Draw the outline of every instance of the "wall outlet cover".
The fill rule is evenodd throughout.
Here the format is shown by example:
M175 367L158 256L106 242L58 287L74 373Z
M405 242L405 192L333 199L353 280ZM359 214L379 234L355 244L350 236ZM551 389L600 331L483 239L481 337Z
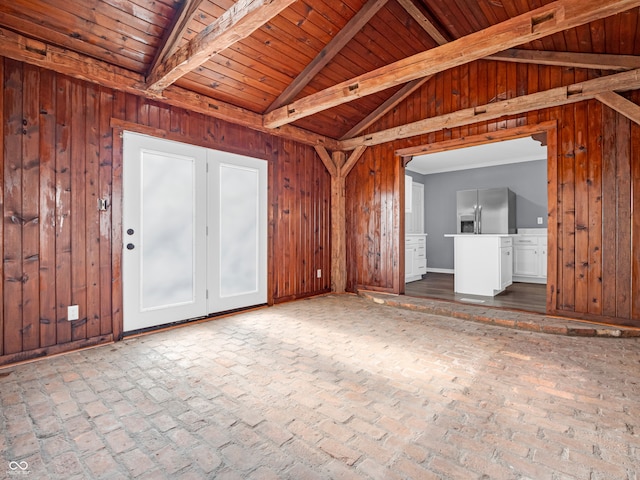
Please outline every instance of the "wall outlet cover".
M70 305L72 306L68 306L68 311L67 320L69 321L78 320L79 318L79 309L78 305Z
M542 225L543 223L543 217L537 217L537 223L538 225Z

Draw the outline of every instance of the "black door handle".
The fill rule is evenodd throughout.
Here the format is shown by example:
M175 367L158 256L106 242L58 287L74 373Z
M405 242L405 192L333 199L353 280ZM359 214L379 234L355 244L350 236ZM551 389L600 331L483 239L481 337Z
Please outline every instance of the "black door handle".
M133 250L135 248L134 244L130 243L128 244L127 244L126 248L129 250Z

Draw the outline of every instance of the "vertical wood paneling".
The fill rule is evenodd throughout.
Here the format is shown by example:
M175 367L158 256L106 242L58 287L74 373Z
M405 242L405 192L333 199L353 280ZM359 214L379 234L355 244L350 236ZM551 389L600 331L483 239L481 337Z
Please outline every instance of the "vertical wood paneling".
M71 80L60 76L57 82L56 101L56 280L57 326L57 344L70 342L72 337L70 322L67 319L67 308L71 303L72 299L71 282L71 187L71 136L70 127L73 114L71 102Z
M640 125L633 123L631 126L631 146L630 157L631 171L632 193L632 214L631 237L633 242L632 246L631 259L632 270L631 275L631 284L630 288L632 305L631 306L631 317L635 319L640 318L640 296L638 292L640 289ZM636 103L640 103L640 95L636 92L632 99Z
M119 133L112 136L112 174L111 219L112 257L111 261L112 303L113 335L115 339L120 339L122 335L123 318L122 269L123 224L122 223L123 188L122 179L123 168L122 159L122 138ZM113 101L113 115L117 118L125 118L127 114L127 95L115 91Z
M559 263L558 259L560 252L557 247L558 243L559 230L558 226L559 222L559 204L558 200L559 196L558 168L557 164L560 158L557 123L555 128L547 131L547 180L548 202L548 224L547 271L547 297L546 307L548 312L554 312L558 310L558 293L559 288L558 267Z
M39 316L40 312L39 281L39 193L38 189L40 172L39 131L38 115L39 111L39 95L23 95L22 162L22 223L23 227L22 240L22 267L23 277L22 294L23 298L22 327L23 336L22 350L31 350L39 347ZM39 69L29 65L25 65L23 83L26 92L39 92Z
M2 162L0 168L0 185L3 185L0 189L0 207L2 210L2 221L0 221L0 297L4 300L4 280L5 276L4 269L4 247L5 217L4 191L5 177L4 173L5 157L5 124L4 120L5 116L4 104L5 92L5 60L0 56L0 112L2 112L2 119L0 119L0 161ZM3 302L3 306L0 310L0 356L4 355L5 349L5 309Z
M57 341L56 272L56 157L55 95L56 89L55 75L50 71L42 70L40 80L40 115L39 119L40 141L40 179L39 183L40 199L40 244L39 248L40 268L39 280L40 298L40 348L55 345Z
M588 164L587 138L588 134L587 102L583 102L576 105L574 109L574 131L575 141L574 145L575 159L574 169L575 173L575 197L574 201L575 233L575 311L583 313L588 312L589 286L589 225ZM576 75L576 81L583 81L584 77Z
M4 81L5 86L4 115L4 234L3 240L4 250L3 260L4 268L4 337L4 353L9 354L22 351L23 326L22 321L23 304L22 283L23 279L22 264L22 176L22 126L23 66L7 59Z
M100 336L100 214L98 208L98 203L100 183L99 176L100 167L99 110L100 95L98 87L88 86L86 93L86 118L85 127L86 149L85 153L86 163L85 190L86 220L85 224L86 236L86 338Z
M519 116L515 116L422 135L419 140L424 143L437 143L448 137L456 138L549 121L557 122L557 132L549 133L548 197L549 227L547 310L557 314L640 324L639 262L640 212L638 201L639 151L637 133L640 128L595 100L562 107L553 107ZM376 131L395 126L398 121L408 122L449 113L459 107L481 105L529 93L533 93L588 79L597 74L578 69L479 61L464 67L475 81L463 82L464 70L442 72L432 78L414 95L424 106L420 110L404 104L397 107L398 112L385 117L369 130ZM376 176L379 162L393 163L393 149L377 146L369 149L347 183L348 203L362 205L360 214L353 206L348 209L349 254L347 287L354 290L358 285L374 288L390 288L391 277L382 271L378 273L363 240L380 245L396 223L384 214L378 197L382 189L391 185L386 179L374 184L368 182L365 172ZM417 138L393 142L394 150L418 144ZM399 271L398 266L383 262L381 269ZM630 95L636 103L640 103L640 93ZM553 41L564 44L563 37ZM395 187L396 197L402 189ZM375 225L376 217L382 222Z
M603 293L602 312L604 316L614 317L616 313L616 263L617 253L616 230L616 163L615 158L617 154L616 149L616 113L608 107L603 106L603 148L602 171L602 209L603 213L602 222L602 230L603 234L602 243L602 275Z
M112 274L111 262L112 256L111 213L113 211L112 182L113 171L112 167L113 161L112 157L113 145L111 130L109 123L112 115L112 106L114 102L114 97L112 93L101 87L99 93L99 122L99 181L98 194L100 199L105 199L108 203L107 210L99 212L99 237L100 307L100 335L112 333L112 298L111 294Z
M79 320L71 322L72 340L86 339L87 303L87 277L86 252L87 246L86 229L87 225L85 176L86 172L86 113L86 87L75 80L71 82L71 127L70 131L71 149L71 215L70 219L71 229L71 304L79 306Z
M0 363L82 346L122 337L122 138L111 127L112 117L162 130L180 141L257 157L269 159L269 302L283 301L326 292L330 289L330 178L314 149L180 109L99 87L6 59L0 59L0 109L2 116L0 131L3 222L0 226L2 261L0 291L4 304L0 315ZM81 318L75 321L67 321L67 306L78 304ZM108 199L107 211L98 211L98 199ZM322 270L322 278L316 278L316 269Z
M588 207L589 213L588 238L589 258L588 256L589 272L588 289L589 295L587 312L594 315L602 315L602 167L602 137L601 133L602 125L602 104L596 100L588 103L588 128L589 134L587 151L588 155Z
M616 146L617 154L615 158L616 162L616 184L617 188L616 209L616 239L617 245L616 268L616 317L625 318L630 318L631 312L631 213L631 183L630 152L631 140L630 135L631 129L630 120L622 115L616 114Z

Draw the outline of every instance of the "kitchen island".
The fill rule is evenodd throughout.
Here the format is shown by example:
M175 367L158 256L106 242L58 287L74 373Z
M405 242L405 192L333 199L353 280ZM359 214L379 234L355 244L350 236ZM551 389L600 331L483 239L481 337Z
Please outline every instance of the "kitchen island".
M512 283L513 264L512 257L512 237L508 234L446 234L445 237L450 237L454 239L454 289L456 293L484 296L494 296L501 292Z

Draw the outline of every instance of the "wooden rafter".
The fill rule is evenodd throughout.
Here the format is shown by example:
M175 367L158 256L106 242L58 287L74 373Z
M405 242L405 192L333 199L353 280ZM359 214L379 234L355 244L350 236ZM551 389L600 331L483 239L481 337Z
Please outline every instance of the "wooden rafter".
M606 91L608 92L603 92L595 96L596 99L625 116L634 122L640 125L640 106L620 95L612 91Z
M239 0L233 6L167 59L157 64L147 78L147 88L153 92L159 93L180 78L209 60L212 56L251 34L297 0Z
M549 4L506 21L440 46L401 60L338 84L279 108L265 115L264 122L267 127L277 127L373 93L419 78L440 72L558 32L625 11L640 5L640 0L558 0Z
M145 89L144 76L99 60L89 58L68 50L30 39L5 29L0 29L0 55L57 72L68 76L100 85L105 87L143 97L159 100L169 105L183 108L212 117L217 118L258 131L293 140L309 145L322 144L332 150L337 149L337 141L296 127L288 126L275 130L265 128L262 123L262 115L172 85L160 94L153 94Z
M448 41L440 32L427 16L416 6L413 0L398 0L398 2L430 36L439 46L448 43Z
M165 60L174 53L177 48L180 41L183 37L193 16L201 4L203 0L185 0L181 10L174 22L170 30L163 40L163 44L157 51L156 55L149 71L155 71L156 65Z
M418 89L432 77L432 76L414 80L406 84L397 92L384 102L340 138L343 140L353 138L380 119Z
M544 51L513 49L509 49L486 57L487 60L493 60L518 63L530 63L543 65L560 66L580 68L622 71L640 68L640 56L624 55L583 53Z
M342 49L368 22L389 0L369 0L318 54L268 108L267 112L271 111L284 105L292 100Z
M352 138L356 136L373 124L392 110L431 78L431 76L410 81L363 119L342 136L341 140ZM449 42L415 4L412 0L398 0L399 4L406 10L438 45L442 45Z
M452 128L495 119L510 115L515 115L546 108L574 103L595 98L599 95L613 91L626 91L640 88L640 69L637 69L566 86L535 93L489 104L460 110L452 113L429 118L397 127L340 142L340 149L347 151L363 145L370 146L441 130L447 128Z

